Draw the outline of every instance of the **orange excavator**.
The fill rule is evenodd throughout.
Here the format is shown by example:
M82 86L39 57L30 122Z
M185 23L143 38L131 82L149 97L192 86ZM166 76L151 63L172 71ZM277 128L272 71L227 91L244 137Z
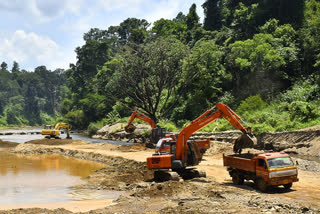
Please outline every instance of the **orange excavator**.
M152 129L150 142L154 144L158 142L158 140L165 137L166 135L166 131L165 129L158 126L156 124L153 120L141 112L140 112L137 110L135 110L131 115L126 126L124 128L127 133L133 133L136 128L132 123L135 119L136 118L137 118L150 124L150 125ZM169 133L167 136L171 136Z
M193 133L204 127L217 119L222 117L229 121L233 126L240 130L244 134L235 141L235 144L233 150L237 153L241 153L241 148L251 148L258 142L254 136L250 127L244 127L241 123L246 123L229 107L222 103L217 103L215 107L208 110L196 119L194 120L179 133L176 140L168 138L169 139L162 139L163 142L159 143L159 144L163 143L170 144L170 152L162 152L158 149L152 156L147 158L147 168L154 170L154 176L155 180L178 180L179 178L206 177L205 172L198 171L193 168L186 168L189 167L198 165L202 159L203 153L197 142L188 140ZM156 146L161 148L161 145Z

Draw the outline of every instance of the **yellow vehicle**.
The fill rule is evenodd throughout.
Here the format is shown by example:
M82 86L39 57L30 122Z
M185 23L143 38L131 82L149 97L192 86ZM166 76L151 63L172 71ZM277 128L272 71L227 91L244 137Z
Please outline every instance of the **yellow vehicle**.
M44 128L41 133L42 135L46 135L45 138L51 138L60 139L60 128L64 128L66 129L67 137L65 138L70 139L72 139L72 137L70 137L70 125L65 123L58 123L53 130L51 125L45 125Z

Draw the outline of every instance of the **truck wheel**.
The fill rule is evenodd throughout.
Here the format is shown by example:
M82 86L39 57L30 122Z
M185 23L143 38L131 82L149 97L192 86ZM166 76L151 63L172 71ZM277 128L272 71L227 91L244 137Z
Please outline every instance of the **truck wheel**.
M290 189L292 187L292 183L287 183L289 184L285 184L283 185L285 189Z
M261 179L261 178L257 180L256 183L259 190L263 192L266 192L267 188L266 181L265 183L264 179Z
M244 183L244 179L243 176L242 176L237 173L233 173L232 176L232 180L233 184L238 185L242 185Z

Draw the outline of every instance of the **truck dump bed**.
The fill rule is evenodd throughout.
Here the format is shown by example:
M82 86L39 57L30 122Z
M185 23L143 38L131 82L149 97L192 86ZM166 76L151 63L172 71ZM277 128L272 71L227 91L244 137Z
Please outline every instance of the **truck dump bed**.
M225 156L223 153L223 165L231 168L243 170L253 172L255 172L255 160L257 159L254 159L255 155L250 153L246 153L248 154L237 154L229 155Z

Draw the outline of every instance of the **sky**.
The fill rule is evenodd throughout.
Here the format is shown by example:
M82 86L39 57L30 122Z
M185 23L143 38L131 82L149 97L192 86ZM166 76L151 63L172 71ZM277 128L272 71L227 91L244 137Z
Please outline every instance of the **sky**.
M92 28L106 29L110 26L114 25L118 25L127 18L133 18L146 19L150 24L162 18L169 19L173 19L180 11L187 14L192 3L197 4L197 12L203 22L203 9L201 6L205 0L0 0L0 63L4 61L8 64L9 71L11 69L13 61L19 62L20 69L31 71L42 64L52 71L58 68L68 69L70 63L75 63L76 59L75 48L84 44L83 38L83 34L87 32Z

